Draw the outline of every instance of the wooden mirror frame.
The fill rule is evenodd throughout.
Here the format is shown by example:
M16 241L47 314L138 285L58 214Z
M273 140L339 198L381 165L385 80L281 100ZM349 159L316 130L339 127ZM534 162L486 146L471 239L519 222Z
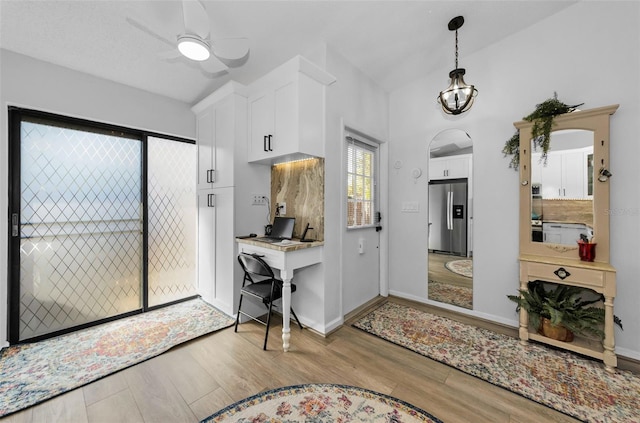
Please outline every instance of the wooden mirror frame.
M592 131L594 139L593 218L594 239L597 244L595 262L608 263L610 259L609 220L610 208L609 203L610 181L601 182L597 179L599 170L603 167L611 172L609 160L610 126L610 115L614 114L619 105L613 105L604 107L574 112L556 116L553 127L553 131L577 129ZM520 201L519 222L520 254L562 258L579 260L577 242L575 246L549 243L533 242L531 234L531 145L533 122L520 121L513 123L520 133L520 144L519 148L520 156Z

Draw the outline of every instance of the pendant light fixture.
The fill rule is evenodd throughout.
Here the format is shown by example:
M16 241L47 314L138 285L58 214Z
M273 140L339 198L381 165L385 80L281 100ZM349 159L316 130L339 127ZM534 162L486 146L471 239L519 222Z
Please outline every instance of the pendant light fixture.
M458 67L458 30L464 23L464 18L461 16L457 16L450 21L448 25L448 29L455 32L455 69L450 72L449 76L451 80L450 85L443 91L439 95L438 100L442 107L444 112L448 114L458 115L470 109L477 94L477 89L472 85L467 85L463 78L466 69Z

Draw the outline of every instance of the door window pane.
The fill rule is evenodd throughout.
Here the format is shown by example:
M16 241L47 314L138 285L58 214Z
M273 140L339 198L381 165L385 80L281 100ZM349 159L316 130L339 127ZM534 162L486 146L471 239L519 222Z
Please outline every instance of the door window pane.
M375 172L374 168L375 158L375 148L359 142L348 140L352 137L347 137L347 174L346 178L347 182L347 227L350 228L370 226L374 225L375 193Z
M21 121L20 278L20 320L19 339L23 340L139 309L141 305L142 238L141 193L141 141L120 136L68 127L36 119Z
M196 196L196 145L150 137L148 141L148 266L149 307L196 295L196 225L197 219Z

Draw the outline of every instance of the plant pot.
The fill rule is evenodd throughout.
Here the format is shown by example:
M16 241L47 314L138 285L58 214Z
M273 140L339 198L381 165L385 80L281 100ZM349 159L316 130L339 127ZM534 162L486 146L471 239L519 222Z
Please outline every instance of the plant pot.
M538 332L543 335L552 339L564 342L572 342L574 338L573 332L569 330L565 327L561 325L553 325L550 320L546 318L542 318L541 324Z

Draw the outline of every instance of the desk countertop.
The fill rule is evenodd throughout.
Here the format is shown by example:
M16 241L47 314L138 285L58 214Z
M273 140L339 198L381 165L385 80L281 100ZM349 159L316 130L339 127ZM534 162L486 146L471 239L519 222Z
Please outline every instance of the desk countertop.
M280 251L294 251L309 248L316 247L324 245L324 241L302 242L296 239L292 239L289 243L269 243L260 241L260 237L254 237L252 238L236 238L236 242L270 249Z

